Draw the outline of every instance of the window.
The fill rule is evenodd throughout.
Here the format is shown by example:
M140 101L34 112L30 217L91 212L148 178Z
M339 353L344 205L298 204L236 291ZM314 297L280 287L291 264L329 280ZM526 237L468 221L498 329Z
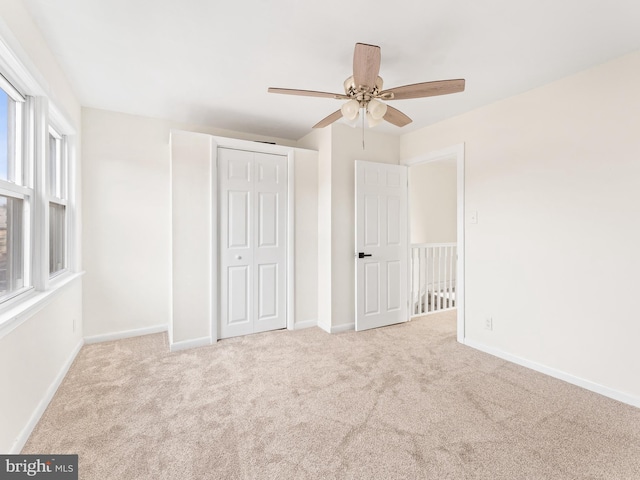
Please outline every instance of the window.
M22 180L21 175L22 171L21 167L22 161L22 107L25 99L16 91L7 91L0 87L0 181L22 184ZM5 84L5 88L9 86L9 84Z
M24 211L23 204L23 200L5 195L0 195L0 298L8 296L24 287L24 262L22 212Z
M28 298L46 298L46 292L63 286L72 279L73 255L73 237L70 233L74 227L73 190L70 180L73 170L75 129L66 116L46 97L47 92L13 59L7 63L1 56L0 69L8 65L7 71L17 73L10 77L0 70L0 329L12 318L16 310Z
M66 227L67 223L66 216L66 186L67 156L66 139L51 127L49 133L49 152L47 170L49 202L49 233L48 237L49 251L49 273L52 277L66 269Z
M23 118L25 98L6 81L4 77L0 77L0 271L0 302L10 298L29 286L26 256L29 239L27 226L29 222L27 213L34 191L24 184L23 127Z

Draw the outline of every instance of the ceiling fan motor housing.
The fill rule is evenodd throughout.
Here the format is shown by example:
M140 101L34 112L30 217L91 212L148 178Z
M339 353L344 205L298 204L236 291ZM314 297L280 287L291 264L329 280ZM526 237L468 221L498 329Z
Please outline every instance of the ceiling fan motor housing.
M344 80L344 86L345 94L351 98L357 100L359 103L361 108L365 108L371 99L380 98L380 93L383 87L383 79L378 75L374 86L356 85L353 75Z

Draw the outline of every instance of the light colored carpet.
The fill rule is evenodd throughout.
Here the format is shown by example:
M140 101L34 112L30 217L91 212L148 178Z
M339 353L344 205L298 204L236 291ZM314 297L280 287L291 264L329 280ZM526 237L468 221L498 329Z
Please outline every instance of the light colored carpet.
M640 410L465 347L455 342L455 312L448 312L369 332L329 335L316 328L294 332L278 331L221 341L214 346L168 354L166 335L160 334L86 346L81 352L22 453L78 453L81 479L493 479L640 479Z

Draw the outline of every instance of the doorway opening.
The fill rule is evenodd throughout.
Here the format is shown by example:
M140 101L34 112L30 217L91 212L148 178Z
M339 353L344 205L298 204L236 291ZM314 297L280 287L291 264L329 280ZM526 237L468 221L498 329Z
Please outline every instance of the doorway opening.
M463 344L464 338L464 143L403 162L408 166L410 251L409 262L409 314L411 318L447 310L457 309L457 340Z

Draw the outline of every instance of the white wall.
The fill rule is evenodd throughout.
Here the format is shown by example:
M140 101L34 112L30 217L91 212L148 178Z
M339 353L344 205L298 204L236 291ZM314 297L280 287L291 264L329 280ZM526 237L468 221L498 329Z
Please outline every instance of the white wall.
M295 293L295 319L296 327L317 325L319 304L318 297L318 257L319 253L318 248L320 236L318 218L318 169L319 155L317 151L307 150L298 147L295 151Z
M82 178L84 194L83 239L83 263L86 270L83 313L86 337L101 335L168 324L169 318L171 216L169 196L169 122L84 108L82 118L84 167Z
M362 148L362 130L339 123L335 123L330 126L312 133L300 140L299 144L318 149L319 153L318 193L319 218L319 285L319 326L328 331L338 331L353 327L355 319L355 181L355 160L362 160L395 164L399 164L399 138L367 129L365 133L365 149Z
M0 453L18 453L42 414L82 344L82 285L80 281L75 281L55 296L49 304L7 335L0 339L0 378L2 378L2 395L0 395Z
M90 337L130 331L167 327L170 317L171 267L170 135L171 128L238 138L276 141L282 144L291 142L230 132L198 126L180 124L164 120L87 108L82 109L82 118L84 167L82 179L85 196L83 224L85 283L84 311L85 335Z
M171 342L181 349L180 341L187 345L206 343L204 338L211 336L210 319L211 292L215 289L210 280L211 219L216 215L211 208L211 195L217 195L211 184L212 149L224 144L223 140L207 135L173 130L171 135L172 153L171 163L172 167L173 251L173 297ZM294 242L295 260L294 329L317 325L318 217L317 187L318 155L315 151L287 147L283 148L245 142L242 147L286 155L292 149L294 156Z
M171 132L171 147L172 259L171 263L172 291L169 335L170 345L186 342L200 342L207 337L211 338L211 293L213 288L211 276L212 256L212 220L215 214L212 210L211 165L212 136L185 132Z
M466 224L466 340L563 373L640 406L640 366L637 343L640 336L636 287L640 261L640 229L635 222L640 213L640 136L637 131L640 108L640 51L529 92L401 137L401 156L406 159L458 143L465 142L465 209L478 212L478 224ZM493 316L493 332L484 328L485 317Z
M331 128L315 129L297 142L301 148L315 149L318 153L315 190L316 214L309 217L309 221L316 220L316 227L310 226L311 231L318 232L314 243L317 249L316 270L316 292L315 299L317 307L317 324L325 330L330 331L331 327L331 282L332 264L331 257L332 253L331 244L332 233L331 218L331 149L332 137Z
M411 243L456 243L457 200L457 170L455 162L449 161L439 161L424 163L409 167L409 198Z
M0 339L0 377L2 381L2 394L0 398L0 453L18 453L35 423L46 407L51 394L77 352L82 340L82 326L81 305L82 281L77 279L50 297L49 301L29 316L16 328ZM42 88L75 129L80 133L80 106L72 90L41 35L21 1L17 0L3 0L0 4L0 40L10 48L40 84ZM80 183L76 183L78 206L80 210ZM79 141L77 136L73 138L75 150L79 153ZM80 168L80 155L76 160Z
M342 124L334 124L332 131L332 247L332 329L344 325L354 325L355 319L355 160L359 160L395 164L399 164L399 137L376 132L373 128L365 131L365 149L362 148L362 130Z
M84 263L86 268L84 305L85 335L90 337L125 332L137 333L168 326L171 316L171 238L170 147L169 142L171 129L198 131L217 135L228 132L174 123L163 120L85 108L83 112L83 155L85 162L83 173L83 187L86 193L84 223ZM296 156L296 219L299 226L296 230L296 247L298 255L296 269L296 322L315 322L317 317L317 160L300 151ZM188 325L182 324L173 331L175 343L209 335L208 324L196 323ZM196 165L205 169L199 179L206 182L208 177L208 163ZM245 134L235 134L235 138L250 137ZM255 140L271 140L260 136ZM193 195L200 191L194 188Z

